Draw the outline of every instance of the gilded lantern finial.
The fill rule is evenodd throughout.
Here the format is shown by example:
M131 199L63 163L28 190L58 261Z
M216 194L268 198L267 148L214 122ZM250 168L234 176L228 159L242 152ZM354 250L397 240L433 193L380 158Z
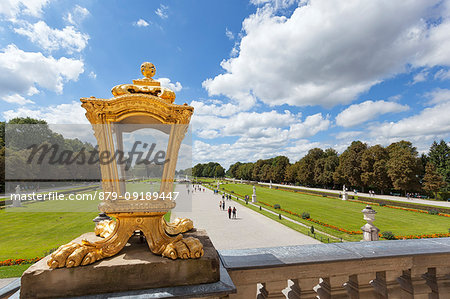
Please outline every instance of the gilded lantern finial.
M121 84L113 87L111 92L114 96L118 96L126 94L134 94L139 93L152 95L158 97L171 103L173 103L176 97L174 92L168 88L162 87L160 82L151 78L156 74L156 69L153 63L147 62L141 63L141 72L145 78L133 80L133 84Z
M147 62L145 62L141 64L141 72L146 78L150 79L155 75L156 71L156 69L153 63Z

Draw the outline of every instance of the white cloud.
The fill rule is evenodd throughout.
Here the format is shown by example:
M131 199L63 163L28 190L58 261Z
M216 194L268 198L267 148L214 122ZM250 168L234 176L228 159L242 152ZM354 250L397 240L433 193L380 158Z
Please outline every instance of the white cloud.
M65 21L73 25L79 25L86 17L90 15L90 13L88 9L80 6L78 5L76 5L72 11L73 12L68 12L66 16L64 18Z
M175 92L178 92L182 90L182 86L180 82L178 82L178 81L174 83L168 78L157 78L159 79L155 79L160 82L162 87L165 87L170 89Z
M425 94L425 97L429 98L431 100L427 103L432 104L437 104L450 101L450 89L442 89L438 88L434 90Z
M221 117L210 115L194 114L191 122L195 133L202 138L210 139L220 137L237 136L250 147L252 143L259 144L270 144L279 146L279 142L286 144L293 140L313 136L319 132L328 129L330 122L327 117L324 118L321 113L309 116L302 121L300 115L295 115L286 110L283 114L273 110L268 112L242 112L234 114L229 117Z
M450 65L450 17L448 3L436 0L374 1L334 1L316 0L305 3L296 9L290 17L277 16L271 5L266 5L244 20L243 27L244 35L239 44L239 55L223 61L221 65L226 72L203 82L203 86L211 96L224 95L238 102L243 106L250 107L259 99L269 105L287 104L300 106L309 105L331 106L350 102L374 85L399 73L422 67L432 67L438 65ZM255 0L254 3L268 2ZM402 11L402 18L397 14Z
M1 99L9 103L17 104L21 105L30 104L34 104L34 102L30 100L25 98L22 96L18 94L11 94L13 95L9 95L1 97Z
M414 84L413 85L417 83L422 82L427 80L428 72L424 71L421 72L417 74L413 77L413 82L410 84Z
M404 138L408 140L414 140L414 136L421 139L426 138L434 138L443 134L448 136L450 132L450 118L447 116L450 115L450 101L448 101L429 108L426 108L418 114L403 119L397 122L386 122L379 125L373 126L370 129L371 136L376 137L381 136L384 138Z
M160 3L160 7L156 10L155 9L155 14L159 16L162 19L167 19L168 17L168 11L169 7L165 5L161 4Z
M407 111L410 108L406 105L402 105L397 103L392 102L380 101L369 101L371 100L360 103L352 105L340 113L336 117L336 124L343 127L351 127L365 122L376 118L380 115L388 113Z
M326 130L329 128L330 124L328 117L323 117L321 113L318 113L313 115L306 117L305 121L300 123L295 123L290 126L290 137L295 139L308 137L316 135L318 132Z
M85 124L89 123L85 116L85 110L81 107L81 103L73 101L72 103L68 104L64 104L56 105L45 107L40 107L36 109L31 109L21 108L14 110L3 111L3 116L7 121L13 118L20 117L29 117L37 119L42 119L46 121L50 124Z
M3 15L9 18L15 19L14 18L21 14L30 15L36 17L40 17L42 13L42 8L47 5L51 1L47 0L2 0L0 7L0 15Z
M140 27L146 27L150 25L148 22L143 19L139 19L138 21L134 23L135 26Z
M285 8L289 7L294 4L300 2L300 0L250 0L250 2L254 5L260 6L261 5L270 5L276 10Z
M96 79L97 75L95 72L91 71L88 75L90 78L95 79Z
M219 103L207 104L203 102L197 101L192 101L189 106L193 106L195 110L194 110L196 115L205 115L226 116L230 116L239 112L240 111L239 107L230 103L226 103L224 104L220 102L220 105Z
M78 77L84 70L84 65L81 60L71 59L64 57L56 59L51 56L45 56L39 52L26 52L17 48L15 44L10 44L0 52L0 97L2 98L11 94L30 95L38 93L37 86L61 93L63 90L64 83L68 81L76 81Z
M86 46L89 39L89 35L78 31L72 26L67 26L61 30L51 28L43 21L38 21L37 23L33 24L25 22L23 27L13 29L17 33L26 36L33 42L49 52L61 49L65 49L69 54L82 51Z
M435 79L444 80L449 80L450 78L450 70L448 70L440 69L439 71L435 73L434 77Z
M234 39L234 35L232 31L231 31L227 28L226 27L225 33L228 39L232 40Z
M336 134L336 139L352 139L359 136L364 132L361 131L343 131Z

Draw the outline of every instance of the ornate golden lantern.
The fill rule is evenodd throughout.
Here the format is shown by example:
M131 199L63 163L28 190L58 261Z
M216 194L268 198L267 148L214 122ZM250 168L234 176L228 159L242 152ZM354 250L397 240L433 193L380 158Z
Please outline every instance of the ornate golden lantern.
M60 247L52 255L48 262L50 268L71 267L90 264L98 260L117 254L126 244L135 231L141 231L145 236L150 250L155 254L175 259L200 258L203 254L203 246L197 238L185 238L180 234L193 228L193 222L188 219L177 219L172 223L167 223L163 217L165 213L175 207L175 201L157 198L150 200L127 200L123 198L126 180L120 175L122 168L113 160L101 166L103 192L109 192L119 194L117 200L106 201L99 205L100 210L115 218L117 220L101 221L96 228L96 233L105 239L94 243L83 239L82 244L74 243L69 243ZM93 97L81 99L82 105L87 111L86 116L92 125L98 144L98 152L114 152L117 148L121 150L123 133L118 125L123 124L132 124L142 128L147 124L164 124L169 137L159 192L165 194L172 192L176 165L180 146L189 124L194 108L187 105L177 105L173 103L175 99L175 93L169 89L161 87L159 82L152 79L156 70L152 63L146 62L141 65L141 71L145 78L133 80L133 84L124 84L115 86L112 90L114 97L110 99L100 99Z

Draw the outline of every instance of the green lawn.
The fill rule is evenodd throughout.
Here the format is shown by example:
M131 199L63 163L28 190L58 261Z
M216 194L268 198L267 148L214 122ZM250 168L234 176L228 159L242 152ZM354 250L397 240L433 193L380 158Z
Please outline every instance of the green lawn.
M13 212L13 210L5 209L0 210L0 260L12 259L42 257L48 254L50 250L55 249L62 245L87 232L93 232L95 224L91 221L98 215L97 206L99 202L97 199L92 201L73 201L24 203L24 207L17 209L21 212ZM8 266L0 267L0 278L20 276L23 271L27 269L30 265ZM127 185L130 192L143 192L152 191L149 183L131 183ZM170 212L164 216L166 220L170 220ZM93 194L92 190L84 194Z
M280 204L281 208L300 214L309 211L311 218L349 230L358 231L365 223L361 211L365 208L365 204L358 203L327 197L316 196L260 187L256 187L257 199L272 205L276 204ZM376 206L377 215L374 224L382 231L391 231L396 235L447 233L450 227L450 222L449 218L445 217ZM232 184L220 185L227 190L232 190L238 194L251 196L253 187L250 185ZM351 236L326 227L314 224L314 226L319 229L337 236L343 237L348 240L359 240L363 237L360 234ZM299 220L306 224L311 225L314 223L306 221L294 216L290 216L294 219ZM289 214L281 212L283 214L289 216Z

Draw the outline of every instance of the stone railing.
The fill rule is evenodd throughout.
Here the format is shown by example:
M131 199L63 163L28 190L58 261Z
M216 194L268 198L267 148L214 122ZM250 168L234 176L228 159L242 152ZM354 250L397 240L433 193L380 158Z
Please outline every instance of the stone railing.
M450 298L450 238L432 239L364 242L342 243L279 247L258 249L224 250L219 251L221 259L238 291L234 294L230 294L228 298L319 298L323 299L334 298L437 298Z

